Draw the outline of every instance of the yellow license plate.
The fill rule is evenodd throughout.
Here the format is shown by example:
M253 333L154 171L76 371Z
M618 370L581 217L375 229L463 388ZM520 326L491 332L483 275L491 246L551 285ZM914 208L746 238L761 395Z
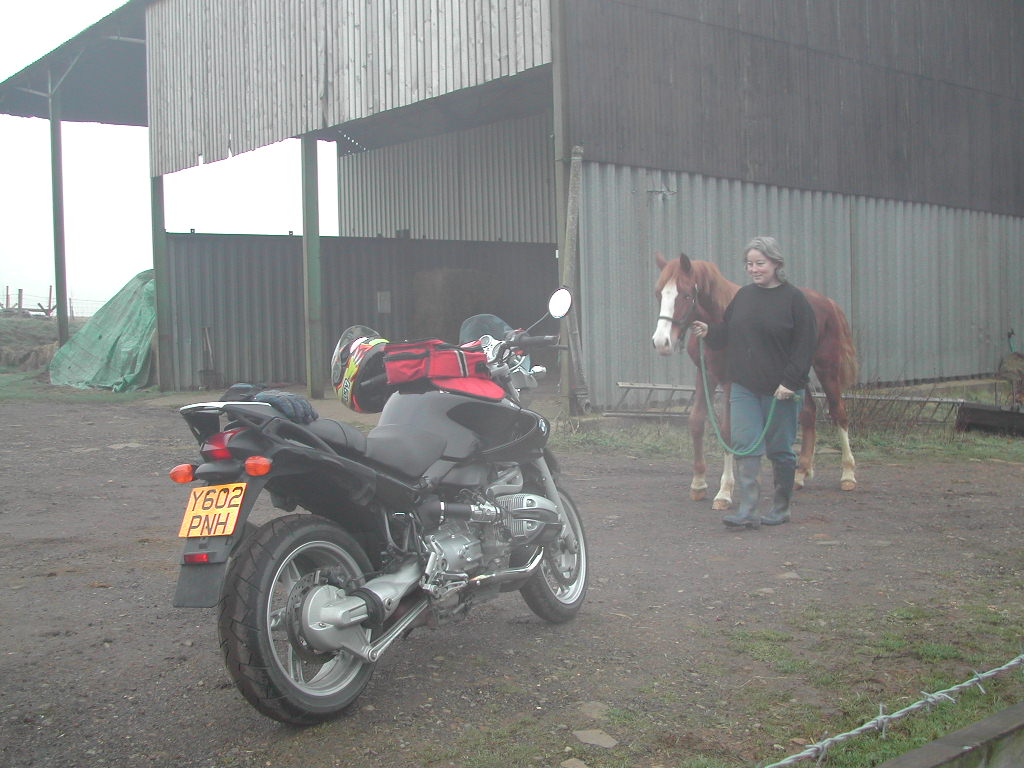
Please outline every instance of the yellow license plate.
M231 535L235 528L246 487L246 482L229 484L205 486L191 489L182 524L178 536L184 538Z

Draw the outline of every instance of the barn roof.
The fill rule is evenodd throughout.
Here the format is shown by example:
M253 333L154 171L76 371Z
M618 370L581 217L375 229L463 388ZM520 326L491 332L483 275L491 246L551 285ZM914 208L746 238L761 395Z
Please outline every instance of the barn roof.
M61 119L65 121L148 126L147 108L145 8L148 0L131 0L0 84L0 113L18 116L48 118L51 86L58 87L61 97Z
M147 94L146 7L152 0L131 0L0 84L0 113L18 116L48 118L51 83L60 88L62 121L148 126ZM495 121L540 112L551 107L551 65L544 65L525 72L383 112L315 132L316 139L338 142L344 153L362 151Z

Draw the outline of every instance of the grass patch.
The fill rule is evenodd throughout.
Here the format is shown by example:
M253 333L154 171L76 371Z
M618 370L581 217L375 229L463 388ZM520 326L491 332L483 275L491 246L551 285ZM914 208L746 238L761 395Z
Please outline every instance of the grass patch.
M470 731L460 737L452 738L446 746L434 746L419 750L415 764L427 766L456 764L462 768L502 768L513 765L540 765L552 764L551 759L563 750L564 737L549 731L533 718L524 717L509 725L497 728L493 727Z
M45 374L18 372L13 373L0 373L0 402L24 401L71 402L99 402L120 403L149 398L162 394L153 389L148 389L117 393L102 389L80 389L54 386L49 383Z
M0 348L27 350L52 343L58 339L58 325L56 317L45 318L41 317L0 317ZM68 330L71 335L85 324L86 320L79 319L70 321Z
M864 735L834 747L829 752L828 762L848 768L869 768L922 746L938 738L976 723L1016 703L1019 699L1020 691L1011 681L990 681L985 684L987 694L975 689L968 689L960 693L955 703L934 704L930 711L918 711L888 725L884 739L877 735ZM878 716L877 705L866 705L864 711L849 714L839 723L837 733L847 732Z
M1024 463L1024 442L1018 438L971 431L957 433L949 423L932 427L920 427L911 432L894 432L884 426L850 427L851 448L859 461L928 460L936 459L977 460L997 460ZM597 453L617 453L646 458L670 458L688 461L693 459L693 449L689 432L684 423L641 423L620 427L607 426L598 417L584 420L558 420L550 442L555 450L585 450ZM839 449L838 432L830 424L818 424L818 464L824 460L820 448ZM705 454L709 461L721 461L723 452L713 432L709 428L705 433Z
M948 644L941 643L925 642L914 647L913 652L916 657L922 661L931 662L963 658L961 652L955 647Z
M649 457L679 457L692 458L693 452L689 432L677 425L653 424L641 424L621 428L609 427L599 419L573 423L564 419L556 423L551 442L554 449L581 449L597 453L619 453L629 455ZM709 449L709 455L715 454Z
M771 630L741 631L733 632L729 639L729 645L734 650L766 665L772 670L786 676L809 673L812 669L812 665L807 659L798 657L787 645L794 639L792 635Z

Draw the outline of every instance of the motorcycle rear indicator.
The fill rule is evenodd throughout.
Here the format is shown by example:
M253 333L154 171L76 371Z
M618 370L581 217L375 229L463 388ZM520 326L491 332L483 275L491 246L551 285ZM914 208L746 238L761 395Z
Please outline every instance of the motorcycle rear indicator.
M245 431L244 429L233 429L214 434L209 437L201 447L200 451L202 456L208 461L218 461L231 459L232 455L227 445L233 437L239 433Z
M181 464L176 466L170 471L169 475L172 481L176 483L185 484L192 482L195 478L195 472L196 466L192 464Z
M254 477L268 474L271 470L273 462L268 458L261 456L250 456L245 461L244 467L247 474Z

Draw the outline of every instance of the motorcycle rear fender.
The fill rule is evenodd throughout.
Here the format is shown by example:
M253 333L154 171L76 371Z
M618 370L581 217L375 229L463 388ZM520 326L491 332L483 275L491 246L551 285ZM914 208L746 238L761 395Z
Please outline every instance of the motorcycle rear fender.
M216 536L185 539L179 575L173 603L174 607L212 607L219 601L221 589L230 555L241 541L255 528L247 520L267 481L266 478L245 477L248 485L240 510L235 530L230 536ZM206 563L185 563L185 555L206 554Z
M248 522L229 537L211 537L205 540L208 544L207 549L202 550L194 543L201 540L187 540L183 555L199 551L205 551L210 553L211 562L206 564L181 563L173 607L212 607L218 603L228 563L228 556L237 544L255 530L256 526Z

